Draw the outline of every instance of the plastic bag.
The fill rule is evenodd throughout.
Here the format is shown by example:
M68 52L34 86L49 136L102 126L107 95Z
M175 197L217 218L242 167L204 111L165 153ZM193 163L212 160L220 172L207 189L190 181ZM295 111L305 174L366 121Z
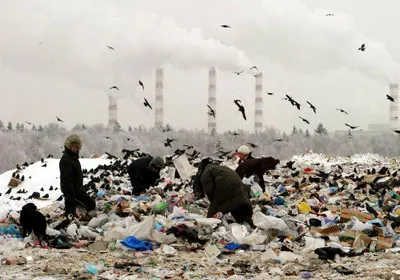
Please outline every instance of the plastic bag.
M261 229L266 230L274 229L279 230L285 233L289 233L290 231L289 227L287 225L284 220L275 217L269 216L267 216L260 212L258 212L253 215L253 221L256 226Z

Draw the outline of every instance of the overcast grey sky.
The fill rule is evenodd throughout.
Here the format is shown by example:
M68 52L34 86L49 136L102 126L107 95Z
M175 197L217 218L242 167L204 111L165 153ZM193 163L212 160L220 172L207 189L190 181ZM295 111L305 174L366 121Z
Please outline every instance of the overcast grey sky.
M295 125L300 128L314 129L320 121L330 130L345 129L344 122L366 128L369 123L389 123L389 103L385 98L390 82L399 82L400 40L396 28L400 2L395 0L376 1L372 0L247 0L76 0L69 1L55 0L0 0L0 120L16 122L29 121L40 124L55 121L55 115L60 116L68 127L78 123L107 123L108 88L116 83L121 89L118 104L118 120L123 126L154 125L154 112L142 106L144 96L154 105L154 69L162 66L165 70L164 102L165 122L177 128L207 128L207 108L208 68L214 64L217 68L217 130L242 129L252 131L254 126L254 77L249 74L237 76L231 72L256 64L264 74L264 91L277 92L276 96L264 96L264 124L288 131ZM242 99L247 109L248 121L244 121L233 103L234 98ZM282 99L286 92L304 105L300 112ZM319 109L316 115L307 107L306 99ZM144 94L138 86L139 78L146 84ZM365 41L367 50L360 53L357 49ZM349 116L337 112L335 108L342 108L349 112ZM306 117L311 123L310 127L297 117ZM232 29L221 29L220 24L232 25ZM112 45L118 53L107 50L106 45ZM326 17L326 13L334 13L335 17Z

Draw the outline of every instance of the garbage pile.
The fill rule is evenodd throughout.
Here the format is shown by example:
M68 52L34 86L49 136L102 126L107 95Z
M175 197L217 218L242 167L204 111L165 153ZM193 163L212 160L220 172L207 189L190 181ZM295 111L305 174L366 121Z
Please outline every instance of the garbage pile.
M97 201L97 213L91 216L81 209L81 217L65 223L63 200L53 201L39 210L48 221L47 233L50 237L44 245L35 240L34 235L21 239L18 209L12 209L0 218L0 252L1 266L9 268L16 265L26 266L31 278L49 275L61 277L68 275L74 279L90 279L93 275L101 279L189 279L197 277L204 279L281 279L285 277L322 279L321 273L339 279L371 276L369 272L352 262L357 259L376 264L381 255L394 256L385 258L385 265L374 270L374 279L381 277L399 277L400 227L400 165L398 159L387 159L372 155L358 155L346 158L332 157L309 153L281 163L264 177L266 190L262 190L254 176L243 179L244 184L249 185L252 204L255 229L246 224L238 224L230 214L218 214L211 218L206 218L209 201L205 199L195 200L192 194L192 177L198 160L187 161L184 155L170 162L161 175L162 180L144 195L137 197L131 196L129 182L125 171L132 157L112 158L109 164L103 164L86 171L86 186ZM63 269L63 263L72 261L80 259L79 266L72 270ZM235 168L237 163L233 160L225 160L222 164ZM61 263L48 258L50 252L63 259ZM13 193L25 188L22 182L14 187ZM40 197L24 199L24 203L39 201ZM24 176L24 168L12 176ZM1 277L5 279L11 269Z

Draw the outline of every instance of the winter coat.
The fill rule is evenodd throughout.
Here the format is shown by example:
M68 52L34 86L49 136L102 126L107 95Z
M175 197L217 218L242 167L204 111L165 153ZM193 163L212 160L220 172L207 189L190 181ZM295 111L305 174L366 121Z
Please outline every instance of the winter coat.
M208 164L200 175L199 173L199 184L195 186L194 192L199 193L201 192L207 196L211 203L206 217L213 217L216 213L221 212L225 214L234 211L239 208L244 207L251 208L251 204L249 197L241 180L237 173L228 167L212 164Z
M61 190L65 196L69 196L74 197L76 193L83 191L83 175L79 159L79 155L73 152L69 149L66 146L59 163L60 177L60 182Z
M240 164L239 165L236 170L237 174L239 175L241 179L244 177L249 177L253 175L256 175L259 179L259 184L262 189L265 190L265 186L264 177L263 177L266 171L275 169L276 165L280 162L279 159L275 159L272 157L264 157L266 158L251 159L247 159Z
M150 187L155 185L156 181L160 178L159 172L152 171L150 167L150 163L153 157L144 157L146 158L141 158L134 161L130 164L128 168L128 172L131 182L133 188L136 194L138 194L146 190Z

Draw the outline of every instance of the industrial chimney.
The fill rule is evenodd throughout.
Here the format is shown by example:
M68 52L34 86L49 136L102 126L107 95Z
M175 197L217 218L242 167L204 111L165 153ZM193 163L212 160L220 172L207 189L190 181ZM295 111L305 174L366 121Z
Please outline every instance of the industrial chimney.
M399 112L399 88L398 84L390 84L390 88L389 90L390 92L390 96L393 97L394 101L395 102L390 102L389 120L389 124L391 129L397 129L399 128L398 124Z
M254 127L255 133L261 132L263 128L263 90L262 79L263 75L261 71L255 75L255 122Z
M108 113L108 123L109 127L115 127L115 126L117 123L117 97L110 94L109 94L108 98L109 102Z
M155 127L158 128L162 127L164 124L164 120L163 99L163 80L164 74L163 69L159 68L160 69L156 69L156 83L155 104Z
M209 77L208 98L208 105L216 112L216 116L218 115L218 111L216 109L216 104L217 106L216 99L216 69L217 68L213 67L209 69ZM215 135L216 131L216 118L210 115L208 115L208 131L211 135Z

